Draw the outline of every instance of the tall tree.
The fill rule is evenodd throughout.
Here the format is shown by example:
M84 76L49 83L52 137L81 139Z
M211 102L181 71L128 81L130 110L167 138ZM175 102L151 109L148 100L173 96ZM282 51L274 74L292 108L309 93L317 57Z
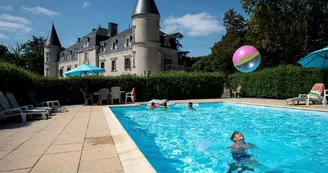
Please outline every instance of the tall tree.
M279 1L261 0L241 0L242 5L246 13L250 14L249 25L249 30L248 39L257 47L263 50L262 52L264 56L263 62L268 66L273 66L281 64L296 64L297 61L308 53L326 46L328 41L327 31L328 25L328 16L327 1L307 0L283 0Z
M183 38L184 36L179 32L175 33L174 33L167 36L169 39L173 38L175 42L176 48L179 50L183 49L182 48L182 44L180 42Z
M0 46L0 61L1 61L13 64L24 67L25 62L24 61L21 57L21 54L15 54L18 52L14 52L11 50L9 50L7 46L1 45ZM17 48L13 46L10 47L16 50L20 49L20 47L17 47Z
M235 69L232 62L232 58L234 51L245 43L245 35L247 32L247 22L242 15L238 14L235 10L229 9L225 14L223 19L226 30L226 34L222 37L220 41L215 44L211 49L211 54L200 60L195 64L194 64L192 69L198 71L217 71L229 74L234 73Z
M28 40L23 46L24 59L26 60L26 64L27 68L28 69L37 73L41 75L43 75L44 71L44 47L45 39L42 37L37 37L33 36L32 39L33 40Z

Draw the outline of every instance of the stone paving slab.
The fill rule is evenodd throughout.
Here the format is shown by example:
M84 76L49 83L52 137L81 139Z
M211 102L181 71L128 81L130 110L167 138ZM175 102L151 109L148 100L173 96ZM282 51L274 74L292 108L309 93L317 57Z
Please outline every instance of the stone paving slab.
M47 120L37 120L29 121L25 123L19 122L12 124L1 124L0 129L0 173L7 172L27 173L62 172L64 173L89 172L95 173L100 172L123 172L122 166L120 161L104 115L102 106L87 106L78 105L65 107L70 111L63 113L58 113Z

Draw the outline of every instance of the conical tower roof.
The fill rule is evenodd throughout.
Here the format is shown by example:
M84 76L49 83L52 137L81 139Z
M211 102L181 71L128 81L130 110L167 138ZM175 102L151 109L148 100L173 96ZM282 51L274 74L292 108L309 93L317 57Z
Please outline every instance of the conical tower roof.
M49 32L45 45L48 46L60 46L61 48L61 44L60 42L55 28L53 23L52 22L52 26Z
M141 14L153 14L160 15L155 2L154 0L138 0L136 4L136 6L134 12L133 11L132 18L134 15Z

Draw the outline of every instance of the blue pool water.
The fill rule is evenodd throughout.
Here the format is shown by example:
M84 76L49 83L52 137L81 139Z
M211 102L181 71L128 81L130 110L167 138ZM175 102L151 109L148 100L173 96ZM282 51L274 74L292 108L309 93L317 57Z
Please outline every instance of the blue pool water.
M231 156L231 151L226 147L232 144L230 137L233 132L237 130L242 132L245 137L245 141L256 145L256 147L246 151L253 156L262 165L253 165L246 163L242 163L253 169L257 173L262 172L279 173L316 173L328 171L328 113L309 111L246 105L242 104L222 103L206 103L193 105L197 111L191 111L185 108L185 104L179 104L169 107L169 111L153 110L149 110L147 106L127 107L120 107L110 108L142 152L158 173L220 173L227 172L230 164L235 162Z

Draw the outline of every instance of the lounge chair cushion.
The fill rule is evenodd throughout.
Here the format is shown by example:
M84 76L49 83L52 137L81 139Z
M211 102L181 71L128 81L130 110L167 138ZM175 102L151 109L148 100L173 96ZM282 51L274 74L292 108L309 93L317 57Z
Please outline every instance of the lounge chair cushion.
M309 94L307 95L312 99L321 99L324 97L321 96L321 92L317 90L311 90Z

